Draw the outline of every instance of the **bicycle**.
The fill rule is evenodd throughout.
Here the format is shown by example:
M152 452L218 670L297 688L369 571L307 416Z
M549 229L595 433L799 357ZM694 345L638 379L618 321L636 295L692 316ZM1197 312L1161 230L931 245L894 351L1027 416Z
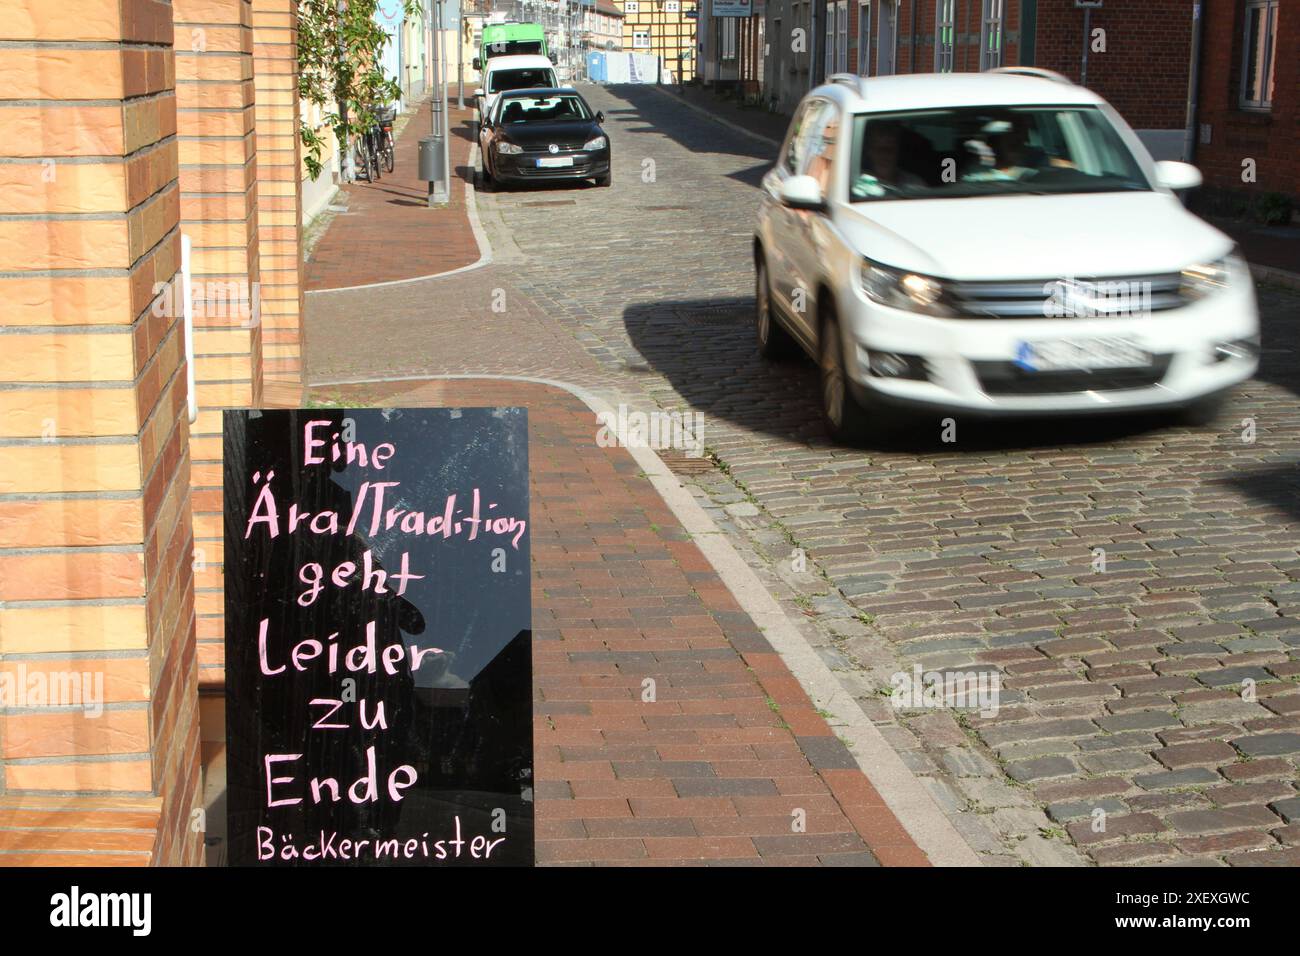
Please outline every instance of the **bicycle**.
M386 171L391 174L395 167L395 144L393 136L393 126L396 116L396 108L386 108L378 112L376 123L377 151L383 162Z
M374 182L379 178L378 163L374 153L369 134L359 134L353 142L353 153L354 175L357 180L363 179L368 182Z

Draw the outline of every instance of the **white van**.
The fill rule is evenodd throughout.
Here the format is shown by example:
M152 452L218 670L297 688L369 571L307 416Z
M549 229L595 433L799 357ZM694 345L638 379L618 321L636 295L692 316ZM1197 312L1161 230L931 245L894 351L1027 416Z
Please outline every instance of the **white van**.
M546 56L536 55L510 55L490 58L484 66L482 86L475 91L476 104L479 122L489 114L498 94L505 91L535 88L556 88L558 84L554 66Z

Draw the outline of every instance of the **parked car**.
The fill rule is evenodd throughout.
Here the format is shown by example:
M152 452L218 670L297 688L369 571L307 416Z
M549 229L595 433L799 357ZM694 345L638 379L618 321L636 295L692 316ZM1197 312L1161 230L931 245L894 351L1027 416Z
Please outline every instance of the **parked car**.
M1259 348L1258 315L1250 273L1228 236L1186 211L1175 192L1199 185L1200 173L1186 163L1153 161L1133 131L1101 97L1049 71L1011 67L977 74L913 75L866 79L840 74L807 95L797 109L775 166L764 178L754 245L758 350L768 358L803 348L819 363L822 412L832 437L848 440L897 427L901 410L1010 416L1177 409L1194 419L1210 417L1225 392L1257 371Z
M593 179L599 187L611 185L611 153L609 140L602 127L603 114L593 111L582 96L573 88L553 88L502 92L479 130L483 182L522 182L563 179Z
M480 123L488 116L498 95L503 92L522 89L539 88L556 88L558 84L553 63L544 55L511 55L494 57L486 62L483 72L482 86L475 90L475 97Z

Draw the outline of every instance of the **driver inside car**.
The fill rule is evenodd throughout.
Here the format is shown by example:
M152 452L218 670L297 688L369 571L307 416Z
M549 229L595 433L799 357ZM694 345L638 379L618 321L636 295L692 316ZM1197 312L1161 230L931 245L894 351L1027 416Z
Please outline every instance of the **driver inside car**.
M915 174L900 167L901 133L899 126L892 122L873 121L866 125L863 155L863 170L855 179L851 190L857 196L880 196L887 192L926 186L924 180Z

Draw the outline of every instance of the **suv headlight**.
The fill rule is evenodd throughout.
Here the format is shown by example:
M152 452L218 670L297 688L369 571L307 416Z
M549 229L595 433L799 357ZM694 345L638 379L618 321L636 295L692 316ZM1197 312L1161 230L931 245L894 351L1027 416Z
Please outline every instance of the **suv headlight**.
M524 151L517 145L508 142L500 141L496 144L496 148L499 153L509 155L520 154Z
M947 303L944 286L939 280L923 275L893 269L865 260L860 267L860 280L863 291L872 300L892 307L937 316L949 316L955 313Z
M1183 269L1181 275L1180 293L1183 298L1190 301L1201 299L1221 291L1230 285L1234 274L1245 267L1244 260L1235 251L1210 263L1190 265Z
M607 140L605 136L601 135L590 140L584 144L583 149L588 151L592 151L604 149L607 145Z

